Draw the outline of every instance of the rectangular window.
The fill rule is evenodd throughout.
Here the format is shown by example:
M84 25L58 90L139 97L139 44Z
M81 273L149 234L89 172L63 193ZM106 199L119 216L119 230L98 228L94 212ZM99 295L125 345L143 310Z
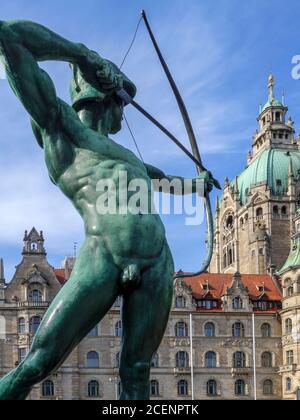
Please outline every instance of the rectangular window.
M294 355L292 349L291 351L287 351L286 353L287 365L290 365L294 363Z
M27 349L25 348L19 348L18 353L19 353L18 357L19 355L19 363L21 363L25 360L27 352Z

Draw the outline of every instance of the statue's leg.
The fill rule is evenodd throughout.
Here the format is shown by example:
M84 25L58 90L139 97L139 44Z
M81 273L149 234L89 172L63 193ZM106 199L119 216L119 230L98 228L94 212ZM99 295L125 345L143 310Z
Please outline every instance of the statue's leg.
M162 255L152 267L142 273L142 277L141 282L137 288L125 294L123 308L123 343L121 355L120 373L122 385L121 400L145 400L149 399L149 382L151 361L153 355L157 350L163 337L167 324L172 301L173 289L173 279L174 271L173 260L167 244Z
M41 381L57 370L73 349L103 317L113 304L119 293L119 284L120 270L114 264L109 255L105 254L105 248L95 239L87 239L81 250L71 277L67 283L57 295L46 313L36 334L28 356L18 367L0 380L0 400L12 400L25 399L35 384Z

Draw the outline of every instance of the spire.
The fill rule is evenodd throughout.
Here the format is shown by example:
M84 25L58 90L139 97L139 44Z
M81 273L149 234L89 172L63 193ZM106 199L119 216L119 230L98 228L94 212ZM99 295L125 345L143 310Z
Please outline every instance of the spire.
M283 88L282 93L282 103L285 107L285 92Z
M216 210L217 212L220 211L220 207L219 196L217 193L216 202Z
M4 263L2 257L0 260L0 283L5 283L4 268Z
M224 189L228 187L230 184L229 179L226 175L224 182Z
M272 74L270 74L268 80L269 97L269 101L271 102L274 98L274 78Z

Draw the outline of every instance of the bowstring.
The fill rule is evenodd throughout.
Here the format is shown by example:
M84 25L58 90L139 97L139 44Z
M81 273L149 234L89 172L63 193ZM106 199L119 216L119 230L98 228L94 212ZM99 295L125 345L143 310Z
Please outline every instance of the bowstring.
M136 39L141 22L143 18L142 16L141 16L138 22L131 42L130 45L125 54L121 64L118 69L121 70L124 65L126 60L132 49ZM139 156L144 165L145 165L144 159L143 159L140 148L139 147L136 139L134 135L124 111L123 112L123 116L130 134Z
M119 68L121 70L132 48L136 39L137 35L141 22L143 18L144 17L141 17L138 22L137 26L135 30L133 38L127 51Z
M129 132L131 136L137 150L139 156L145 167L145 163L140 150L136 139L131 128L127 119L125 113L123 113L123 116L127 126Z

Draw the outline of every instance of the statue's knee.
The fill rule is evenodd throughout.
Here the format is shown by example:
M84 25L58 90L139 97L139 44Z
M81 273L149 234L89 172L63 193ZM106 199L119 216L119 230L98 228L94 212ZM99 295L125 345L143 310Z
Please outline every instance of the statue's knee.
M47 377L51 372L54 366L54 362L49 352L43 349L40 349L30 352L28 356L20 367L22 371L23 375L29 379L31 378L37 381L41 381Z

